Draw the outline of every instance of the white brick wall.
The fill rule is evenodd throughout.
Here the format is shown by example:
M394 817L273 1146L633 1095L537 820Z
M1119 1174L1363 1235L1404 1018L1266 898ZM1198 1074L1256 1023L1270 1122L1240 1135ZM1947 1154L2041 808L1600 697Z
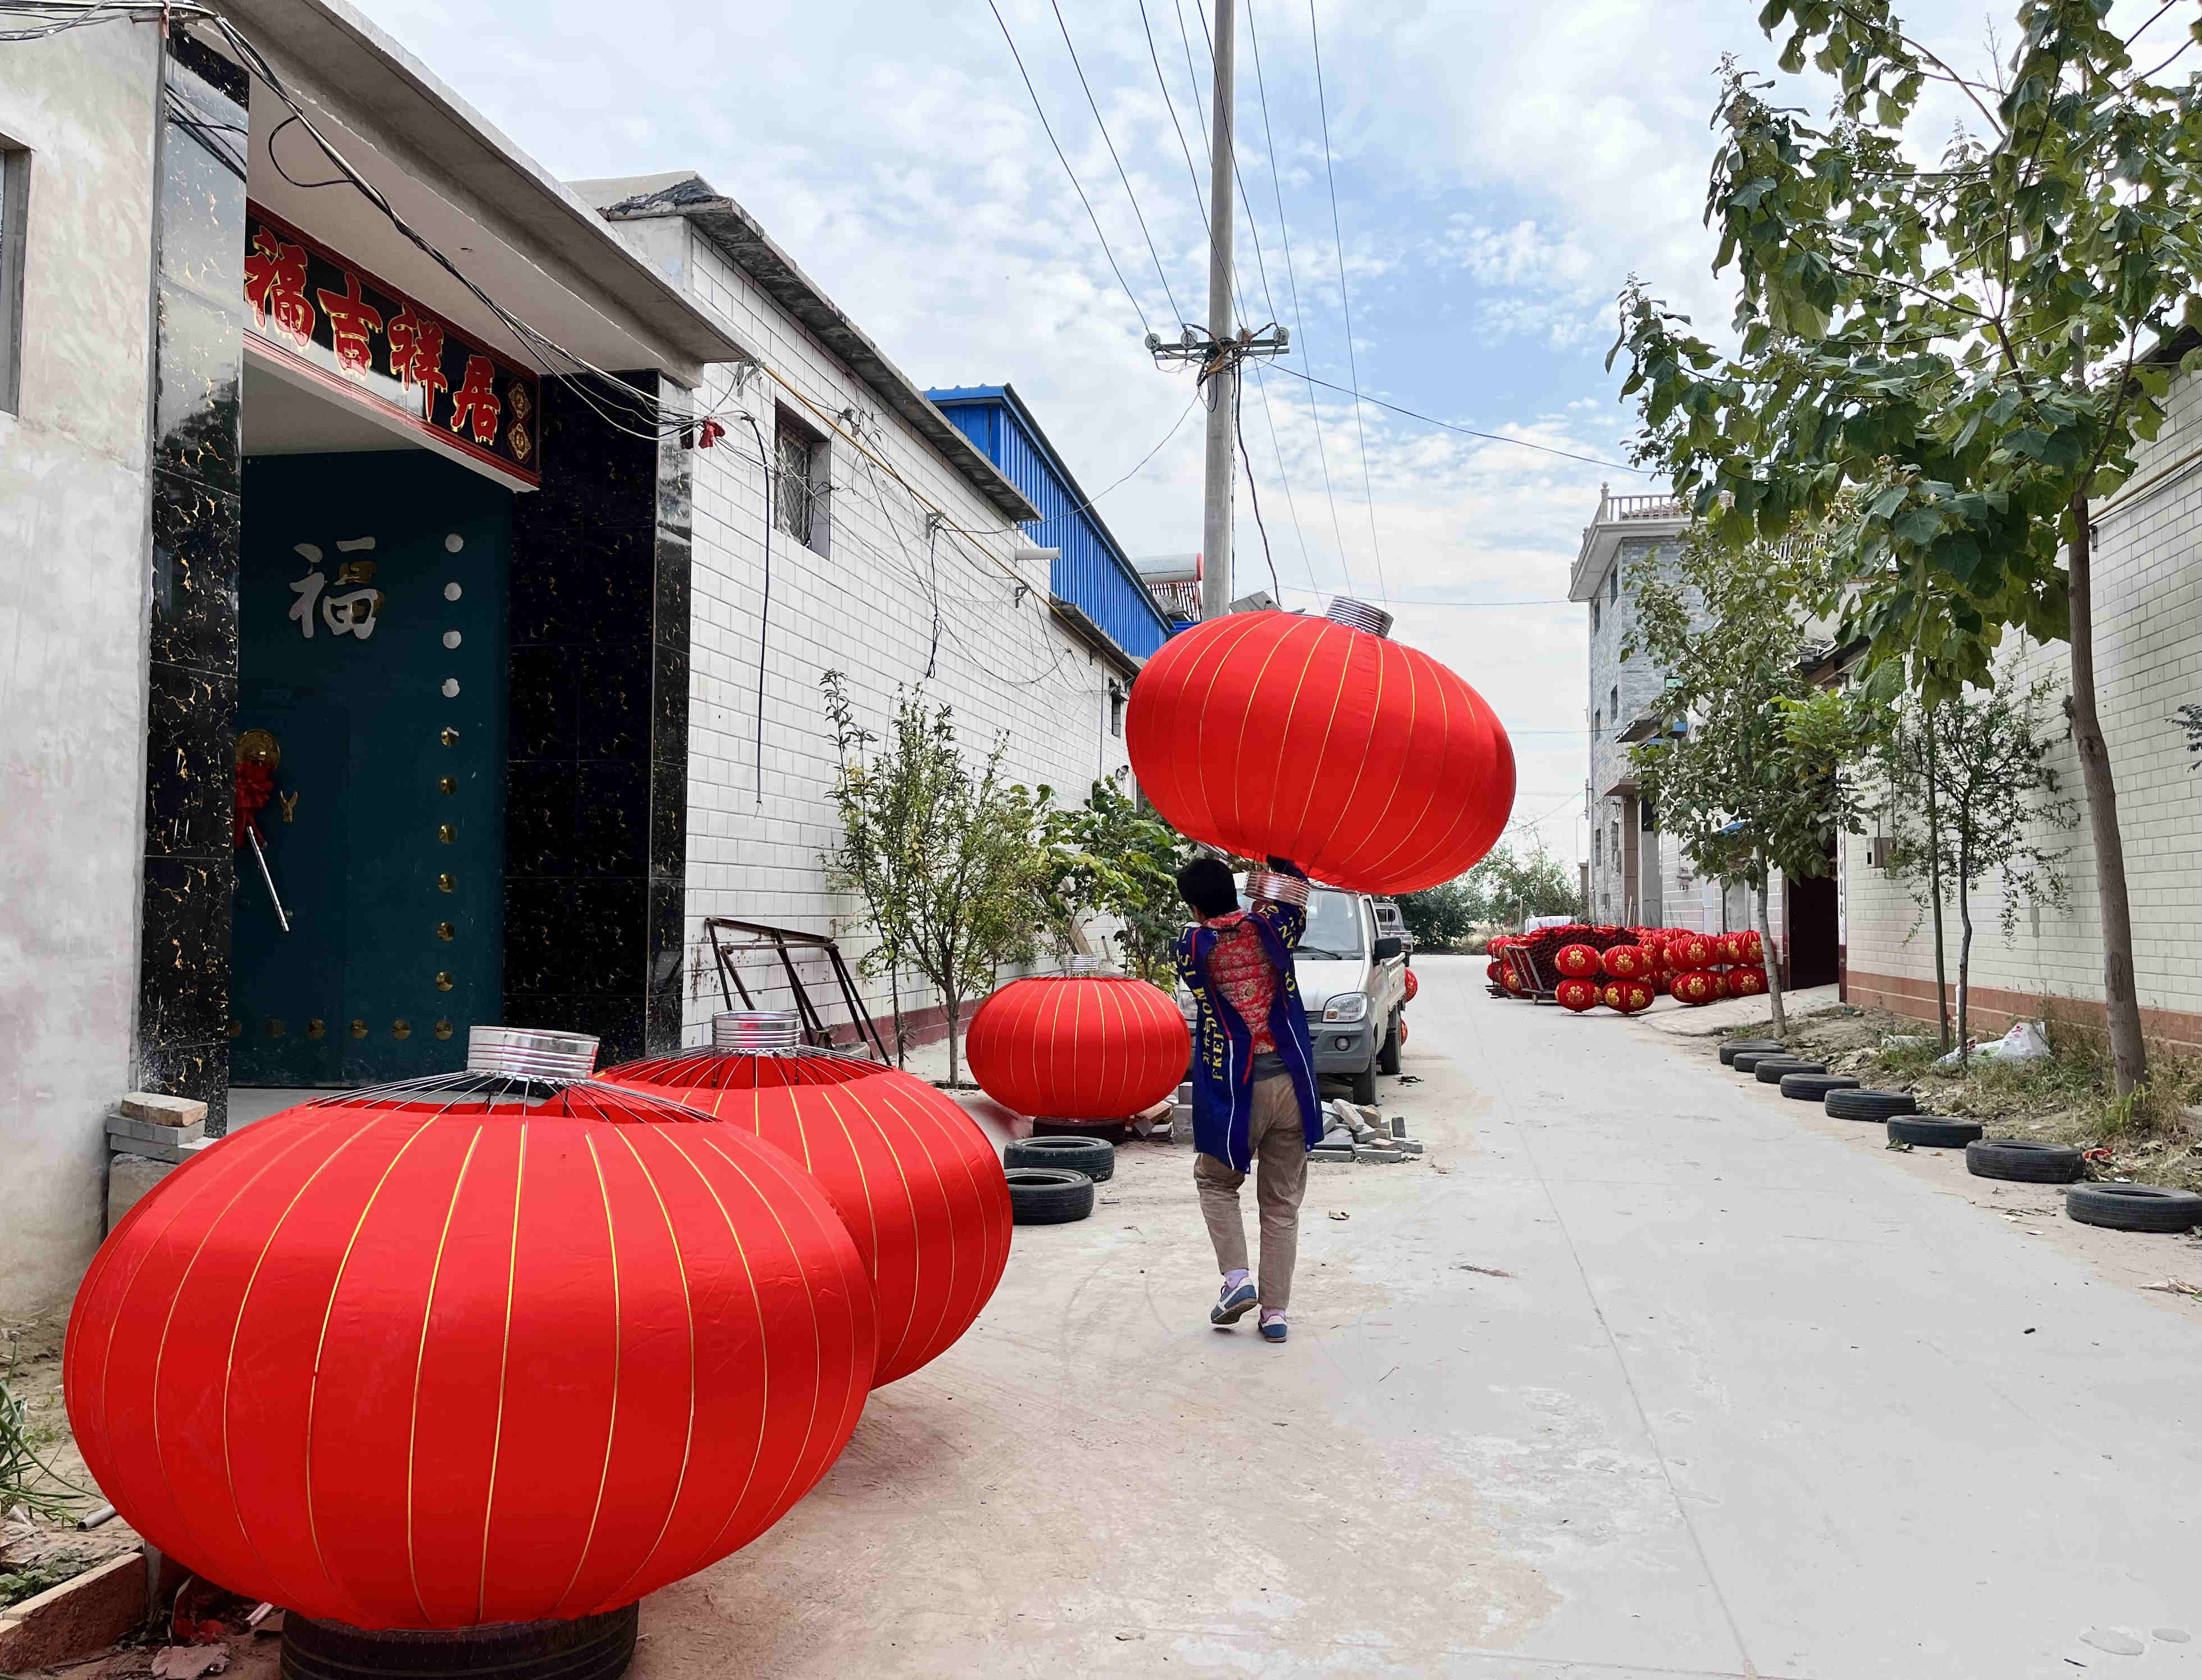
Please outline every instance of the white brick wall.
M779 376L863 443L974 537L940 532L928 563L925 508L766 375L752 374L737 392L729 370L718 370L698 404L755 414L769 447L776 402L827 434L830 482L824 555L773 532L768 653L764 662L762 790L756 772L759 624L763 579L764 484L747 425L734 423L721 445L695 455L687 884L689 1043L701 1042L720 1000L702 919L716 914L839 935L851 969L868 943L855 899L827 891L821 859L839 832L828 790L837 765L818 681L827 669L840 670L866 724L883 734L898 686L921 682L933 642L926 579L937 568L941 631L927 696L952 705L965 749L975 760L1004 731L1010 779L1052 785L1064 803L1082 802L1092 781L1126 766L1123 742L1110 727L1109 670L1048 614L1046 562L1015 558L1026 538L813 338L685 221L640 223L640 244L729 321ZM761 1007L785 1004L786 984L753 958L744 969ZM939 1005L914 974L901 983L905 1009ZM815 1000L834 996L823 963L801 966ZM888 1012L885 978L860 980L874 1014ZM940 369L947 384L1004 370Z
M2202 697L2202 382L2190 378L2175 385L2168 422L2156 443L2144 448L2131 490L2098 511L2093 588L2099 708L2116 776L2136 948L2137 987L2142 1008L2202 1013L2202 862L2196 848L2202 821L2202 776L2193 773L2175 708ZM1973 985L2042 997L2102 1000L2102 968L2094 863L2078 761L2060 714L2052 713L2048 726L2058 743L2048 762L2081 812L2075 827L2058 832L2071 898L2069 913L2021 912L2016 937L2006 941L1993 923L2000 885L1992 878L1976 892ZM1849 970L1928 983L1933 978L1932 928L1923 920L1909 940L1916 910L1903 884L1865 866L1863 845L1852 842L1846 883ZM2063 643L2015 648L2008 679L2021 685L2046 675L2054 679L2052 708L2069 685L2069 650ZM1950 984L1956 984L1955 901L1947 913Z

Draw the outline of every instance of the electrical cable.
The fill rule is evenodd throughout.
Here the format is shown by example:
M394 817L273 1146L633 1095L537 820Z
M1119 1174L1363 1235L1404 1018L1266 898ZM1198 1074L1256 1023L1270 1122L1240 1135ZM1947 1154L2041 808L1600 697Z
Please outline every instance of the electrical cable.
M1070 37L1057 0L1049 0L1067 49L1104 143L1124 187L1173 314L1182 324L1184 318L1174 297L1164 268L1137 197L1101 114Z
M1243 403L1233 403L1233 422L1240 458L1245 469L1251 507L1262 541L1265 560L1272 581L1274 598L1281 603L1284 593L1276 572L1259 505L1258 490L1243 433Z
M1334 242L1338 260L1345 341L1349 359L1349 375L1356 401L1355 420L1364 483L1364 498L1379 579L1379 601L1387 598L1366 448L1365 431L1360 409L1357 353L1353 343L1351 308L1334 177L1332 144L1328 125L1327 103L1321 64L1316 0L1309 0L1310 33L1323 139L1327 181L1333 214Z
M745 410L739 414L751 429L757 448L763 479L764 504L762 584L759 620L759 646L754 736L754 774L756 804L762 807L762 720L763 717L771 584L771 548L776 473L756 418Z
M1140 321L1143 334L1152 332L1137 298L1123 276L1091 204L1057 140L1010 30L994 0L987 1L1011 52L1043 127L1092 224L1110 267Z
M1278 364L1275 370L1319 387L1354 397L1358 400L1439 428L1488 441L1523 448L1610 469L1654 477L1651 469L1571 451L1528 440L1467 428L1324 380L1297 369Z

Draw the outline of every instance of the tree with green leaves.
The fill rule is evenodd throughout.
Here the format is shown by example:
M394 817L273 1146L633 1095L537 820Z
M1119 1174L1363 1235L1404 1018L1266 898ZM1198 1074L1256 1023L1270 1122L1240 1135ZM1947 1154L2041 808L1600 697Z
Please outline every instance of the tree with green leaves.
M1731 547L1778 539L1800 520L1825 518L1847 489L1858 498L1838 543L1869 663L1904 663L1929 704L1987 681L1993 651L2006 631L2070 644L2070 717L2094 843L2111 1052L2121 1093L2146 1078L2117 790L2098 713L2093 617L2093 514L2134 470L2136 449L2161 426L2170 378L2197 365L2193 332L2202 326L2202 80L2164 79L2174 57L2143 68L2108 21L2111 0L2021 0L2010 62L1968 71L1908 34L1886 0L1767 0L1758 19L1791 73L1811 62L1837 82L1835 109L1818 126L1771 98L1774 82L1727 64L1705 214L1721 238L1715 268L1737 275L1733 354L1719 353L1634 281L1623 294L1619 343L1645 424L1640 452ZM1930 88L1955 90L1968 114L1931 168L1917 162L1922 98Z
M1176 870L1192 856L1192 847L1175 829L1107 781L1098 780L1081 808L1057 808L1047 788L1039 790L1039 842L1045 855L1036 881L1035 919L1049 931L1059 949L1073 945L1073 930L1094 913L1114 917L1119 925L1112 937L1118 962L1126 971L1167 990L1175 985L1175 946L1188 915L1175 884Z
M1527 850L1520 852L1503 841L1468 872L1470 890L1482 900L1479 920L1507 922L1518 926L1529 917L1587 914L1577 871L1551 853L1541 839L1533 838Z
M1425 890L1400 896L1397 901L1404 925L1416 939L1418 950L1429 951L1445 950L1466 940L1479 922L1488 919L1482 895L1471 883L1471 873Z
M1716 879L1744 883L1755 896L1757 926L1767 953L1769 1002L1776 1033L1787 1031L1783 990L1769 909L1769 882L1776 869L1790 880L1824 874L1836 830L1854 819L1842 766L1866 738L1861 713L1842 693L1815 688L1804 676L1805 660L1815 646L1793 604L1811 596L1828 561L1823 529L1734 550L1702 527L1694 530L1672 563L1640 562L1631 579L1637 615L1622 643L1623 659L1643 655L1666 678L1668 708L1687 726L1631 748L1644 796L1699 868Z
M2068 900L2060 848L2049 844L2046 832L2072 825L2078 814L2075 802L2058 796L2058 778L2046 761L2055 745L2042 726L2055 685L2045 678L2024 688L1968 692L1929 708L1915 702L1903 708L1884 735L1879 761L1887 778L1884 820L1889 825L1890 869L1910 880L1921 910L1938 907L1945 885L1954 893L1960 925L1955 1040L1962 1053L1969 1039L1970 956L1975 934L1973 895L1992 878L1997 884L1997 921L2006 940L2016 934L2018 908L2028 902L2062 908Z
M898 1058L902 1055L904 1018L896 975L904 966L915 966L940 993L948 1021L951 1084L960 1078L961 1011L964 999L990 984L998 966L1030 957L1036 940L1031 910L1035 878L1045 863L1037 840L1035 802L1001 774L1007 742L998 737L974 772L957 743L951 707L929 705L920 692L898 690L886 743L859 721L841 673L827 670L820 680L839 761L833 792L842 826L840 842L825 858L830 885L863 899L876 942L862 960L865 972L890 976Z

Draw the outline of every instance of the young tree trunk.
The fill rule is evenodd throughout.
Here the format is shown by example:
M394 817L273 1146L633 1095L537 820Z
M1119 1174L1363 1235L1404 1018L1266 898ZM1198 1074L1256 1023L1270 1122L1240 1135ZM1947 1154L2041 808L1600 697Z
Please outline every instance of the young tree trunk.
M2074 529L2069 549L2070 695L2066 703L2075 747L2079 754L2095 861L2102 940L2106 1012L2116 1091L2122 1096L2147 1078L2146 1054L2138 1008L2129 902L2113 772L2099 719L2092 630L2090 502L2086 494L2075 494L2070 504Z
M1957 997L1957 1031L1961 1061L1966 1059L1966 1047L1969 1043L1969 981L1970 949L1973 940L1974 928L1969 909L1969 894L1967 884L1967 869L1969 861L1961 854L1957 892L1961 931Z
M949 1057L949 1084L952 1088L960 1083L959 1037L961 994L944 988L944 997L947 1017Z
M1757 921L1762 940L1763 961L1768 978L1768 994L1771 1009L1772 1030L1776 1038L1785 1037L1787 1030L1780 963L1770 926L1770 871L1763 873L1757 896ZM1765 863L1762 854L1762 869Z
M1946 979L1944 909L1940 865L1939 776L1934 743L1935 718L1932 708L1922 707L1928 819L1928 856L1940 1046L1946 1054L1952 1047L1952 1026Z
M899 996L899 968L890 965L889 973L897 1067L906 1069L906 1052L904 1016Z

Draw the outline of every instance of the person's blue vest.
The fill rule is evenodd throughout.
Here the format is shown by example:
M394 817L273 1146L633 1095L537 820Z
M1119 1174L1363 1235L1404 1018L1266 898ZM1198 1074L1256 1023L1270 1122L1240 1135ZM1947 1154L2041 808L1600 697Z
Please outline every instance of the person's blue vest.
M1180 937L1177 972L1198 1003L1191 1077L1194 1139L1198 1149L1242 1172L1249 1171L1252 1049L1250 1025L1209 981L1209 963L1220 936L1216 930L1194 924ZM1305 929L1305 909L1269 901L1257 901L1247 915L1279 977L1266 1025L1277 1054L1291 1075L1301 1115L1305 1145L1311 1149L1323 1136L1311 1041L1294 974L1292 952Z

